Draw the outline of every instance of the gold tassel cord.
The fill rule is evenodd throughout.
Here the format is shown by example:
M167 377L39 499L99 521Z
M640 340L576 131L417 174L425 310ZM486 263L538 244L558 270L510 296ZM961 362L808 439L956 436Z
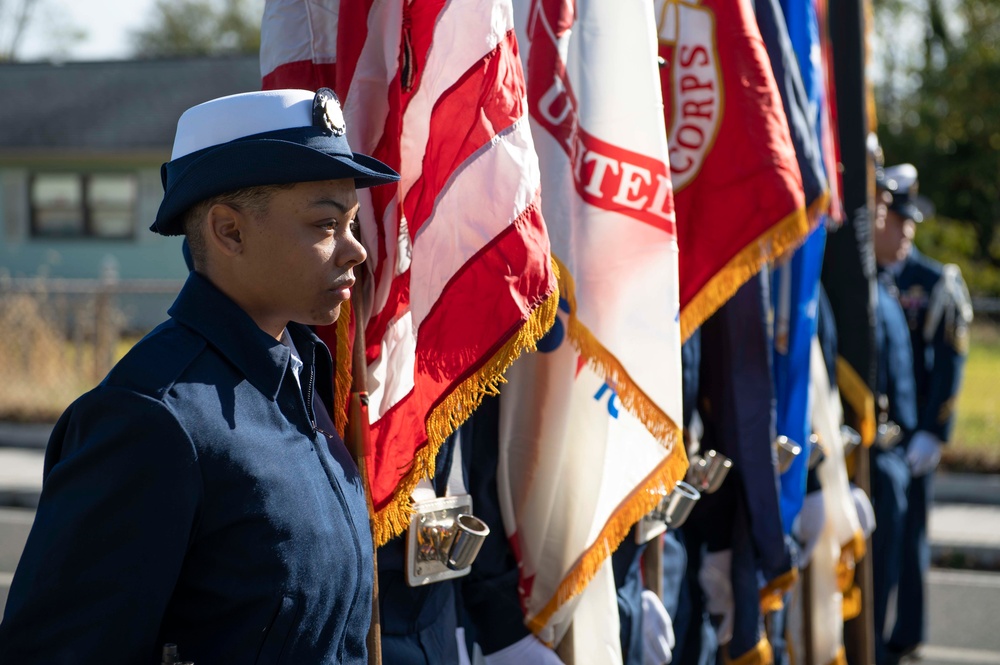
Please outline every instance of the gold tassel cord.
M862 596L861 589L856 585L851 587L848 591L843 594L842 617L845 622L856 618L861 615L862 605Z
M842 619L846 621L856 618L862 613L862 591L855 581L856 563L866 554L866 543L862 532L858 530L850 541L842 546L841 555L836 567L836 573L837 585L843 596L842 607Z
M352 312L351 300L347 300L341 306L340 314L336 322L336 342L334 350L334 380L333 419L335 428L342 439L346 436L348 401L352 386L352 356L350 342L350 332Z
M855 561L859 561L866 555L866 540L862 531L858 529L855 533L851 543L852 548Z
M774 579L769 581L765 587L760 590L759 594L761 611L765 614L777 611L784 607L783 597L798 580L799 576L798 568L793 568Z
M842 546L840 556L835 571L838 588L842 593L847 593L854 585L856 565L864 556L866 552L866 542L861 531L857 531L851 540Z
M708 281L681 311L681 339L685 342L696 329L736 293L739 288L760 271L764 264L781 256L788 251L797 248L806 238L814 227L806 210L799 208L771 227L740 251L719 271L711 277ZM813 205L829 199L821 197Z
M731 658L728 651L728 644L720 648L723 658L723 662L727 665L773 665L774 659L772 648L765 635L760 640L755 647L735 658Z
M859 421L859 432L861 436L863 445L870 447L875 440L876 434L876 422L874 397L868 385L849 362L841 356L838 356L836 361L837 381L841 393Z
M544 629L554 614L571 599L582 592L597 573L603 563L618 547L634 524L655 507L661 499L660 489L672 490L677 481L686 473L688 462L683 445L676 445L673 450L643 482L612 514L593 544L582 554L564 577L554 595L536 615L525 620L528 626L536 635Z
M421 478L430 478L434 471L437 453L448 436L475 411L485 396L498 394L498 386L504 382L503 373L525 350L534 351L537 343L553 325L558 307L559 291L557 287L553 292L536 306L526 320L491 358L443 399L426 418L427 443L416 451L411 467L399 482L389 502L375 513L372 524L375 544L377 548L406 529L412 514L410 495ZM558 279L558 266L553 262L553 268Z

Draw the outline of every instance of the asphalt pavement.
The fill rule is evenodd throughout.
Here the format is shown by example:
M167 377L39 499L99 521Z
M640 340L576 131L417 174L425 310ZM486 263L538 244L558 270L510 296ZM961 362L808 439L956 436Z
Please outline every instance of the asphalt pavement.
M938 472L935 484L935 504L931 512L929 530L934 567L928 578L928 642L921 650L922 665L1000 665L1000 633L997 629L997 611L1000 607L1000 540L1000 476ZM0 618L15 568L28 535L41 490L44 450L52 425L21 426L0 423Z
M1000 571L1000 476L994 475L949 473L940 471L935 476L935 503L930 516L929 535L934 565L941 567ZM0 422L0 507L35 508L40 494L44 449L52 429L50 424L16 424Z

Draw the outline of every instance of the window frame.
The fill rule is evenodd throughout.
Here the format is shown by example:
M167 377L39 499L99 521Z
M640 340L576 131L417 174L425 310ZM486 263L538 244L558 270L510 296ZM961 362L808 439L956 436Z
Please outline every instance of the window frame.
M135 240L137 234L139 199L139 178L136 172L127 170L91 171L58 170L33 170L29 175L26 195L28 200L30 237L32 241L45 240L129 242ZM80 232L68 233L56 233L47 231L39 225L38 213L41 208L36 202L34 189L37 178L46 176L73 176L79 184L81 189L80 203L82 215ZM109 235L98 232L93 209L94 204L91 200L91 178L103 176L124 176L131 180L133 188L133 196L128 208L130 223L128 233Z

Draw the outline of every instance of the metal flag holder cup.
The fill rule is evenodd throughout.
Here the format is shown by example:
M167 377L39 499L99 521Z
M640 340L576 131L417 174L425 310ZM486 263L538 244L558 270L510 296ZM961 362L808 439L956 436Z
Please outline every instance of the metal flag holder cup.
M703 455L691 455L689 468L686 479L688 483L704 494L711 494L719 489L732 467L732 460L715 450L709 450Z
M472 514L472 501L469 495L458 495L420 502L416 505L407 534L407 556L406 579L408 586L415 587L466 575L490 531L486 523Z
M889 420L878 424L877 432L875 442L876 446L883 450L889 450L899 443L902 438L902 431L899 425L893 421Z
M810 470L814 469L825 459L826 451L818 435L814 433L809 436L810 447L807 465Z
M903 434L899 425L889 418L889 401L887 395L883 394L877 395L878 424L874 444L879 448L883 450L890 449L899 443L902 438Z
M662 534L669 528L678 528L684 524L691 512L695 504L701 497L700 491L686 481L678 481L673 490L668 494L664 488L660 490L661 499L655 508L641 518L636 527L636 542L642 544Z
M700 491L685 481L678 481L673 490L663 498L657 508L653 510L653 515L664 522L668 528L678 528L685 523L695 504L701 497Z
M171 643L165 643L162 649L161 665L194 665L193 661L181 661L177 644Z
M780 435L775 438L774 445L776 452L777 466L779 474L783 474L788 470L795 459L801 454L802 450L801 446L784 435Z
M842 425L840 428L841 437L843 442L844 453L845 457L850 455L862 442L862 437L856 430L847 425Z

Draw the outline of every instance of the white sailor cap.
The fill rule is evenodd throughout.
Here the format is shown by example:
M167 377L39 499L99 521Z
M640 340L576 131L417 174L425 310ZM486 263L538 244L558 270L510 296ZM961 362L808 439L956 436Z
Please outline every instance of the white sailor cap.
M188 109L179 119L171 159L160 168L165 193L151 230L164 235L181 235L183 214L192 206L216 195L252 186L353 178L358 189L398 181L399 174L377 159L352 151L347 141L344 116L336 95L326 87L315 92L304 90L277 90L237 94L212 100Z

